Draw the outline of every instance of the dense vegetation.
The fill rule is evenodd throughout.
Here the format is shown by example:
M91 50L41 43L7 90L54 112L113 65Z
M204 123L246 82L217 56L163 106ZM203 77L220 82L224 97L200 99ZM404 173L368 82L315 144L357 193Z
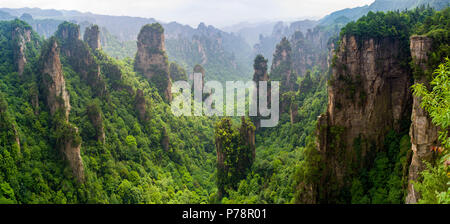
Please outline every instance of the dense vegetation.
M99 98L94 95L94 90L66 63L67 59L62 58L64 75L69 93L71 106L70 122L79 128L82 145L82 154L86 178L85 183L78 183L73 177L65 162L56 148L58 134L53 132L52 119L45 104L40 101L39 110L34 107L31 100L38 89L34 86L40 76L36 62L39 55L35 49L45 45L38 38L27 47L28 61L23 78L18 77L13 61L13 41L9 36L16 27L27 28L26 24L20 21L0 22L1 55L3 63L0 68L1 116L0 134L1 138L0 193L1 201L5 203L206 203L210 194L215 191L214 178L215 161L213 141L211 137L213 121L200 117L186 117L176 118L170 112L170 108L144 78L137 76L133 70L132 62L126 60L120 61L107 57L101 52L95 52L95 60L104 67L113 63L118 65L123 79L115 80L107 74L101 74L107 81L108 95ZM144 123L137 120L133 97L135 89L143 89L145 97L150 103L150 119ZM95 128L89 119L87 111L88 107L94 107L101 113L106 136L105 143L97 141ZM161 143L164 128L170 141L169 149L165 150ZM20 148L15 141L17 135L20 140Z
M196 117L175 117L153 83L135 72L133 59L136 46L134 41L123 42L103 31L102 42L108 44L101 50L92 50L81 40L75 48L84 55L89 55L95 65L99 65L106 90L100 94L90 81L85 81L70 56L61 54L62 67L71 105L69 123L65 123L62 113L52 116L43 98L41 63L49 49L50 40L45 40L31 31L31 41L25 45L27 62L22 76L18 75L16 59L18 39L11 36L14 30L31 30L30 26L22 20L0 22L0 203L125 203L129 204L148 203L296 203L307 187L318 182L323 164L315 143L317 117L326 110L329 71L319 66L310 66L306 72L297 76L295 64L290 57L270 73L269 79L287 81L296 88L283 88L283 99L293 106L293 111L281 113L278 127L258 130L253 136L255 128L249 119L243 118L238 128L236 118ZM420 203L450 203L448 167L450 142L449 136L450 60L443 61L449 54L449 8L439 12L422 7L415 10L400 12L372 12L342 29L341 36L353 35L359 38L400 38L405 45L404 50L409 51L408 42L411 35L415 34L431 36L435 41L428 65L437 72L421 71L431 80L431 86L414 85L414 93L423 98L423 106L428 112L436 125L440 127L441 152L435 164L429 164L429 169L422 173L422 181L414 184L423 197ZM351 188L345 193L352 203L403 203L406 191L407 179L406 173L411 146L408 128L398 132L390 131L384 140L384 146L376 156L374 164L359 171L351 181ZM231 46L230 39L222 45L220 33L211 38L206 35L167 40L170 65L169 71L173 80L185 80L196 64L204 64L207 79L216 79L221 81L246 79L250 66L246 53L223 51L224 47L236 50L240 47L246 52L245 46ZM85 173L84 181L77 181L57 146L65 136L74 137L73 145L80 144ZM139 115L135 104L144 102L148 108L143 119ZM338 26L333 24L323 30L329 36L335 33ZM289 40L285 37L279 45L291 51ZM310 43L302 37L294 45L305 46ZM355 139L355 151L362 143L363 139ZM290 73L292 80L285 80L284 74ZM58 35L58 40L64 51L64 44ZM62 26L77 26L65 22ZM350 20L342 18L342 25ZM99 118L102 127L95 123ZM254 136L256 145L250 143ZM266 59L256 57L260 62ZM275 55L277 61L281 55Z
M345 36L354 36L359 40L390 38L400 39L404 50L409 52L409 36L416 34L426 35L433 39L433 48L428 62L429 67L435 69L440 64L444 62L444 58L449 56L448 45L448 27L450 7L438 12L428 7L421 7L415 10L400 12L371 12L357 21L348 23L341 31L341 39ZM410 147L409 126L407 125L400 132L390 131L384 140L384 146L376 156L373 165L360 170L351 182L351 188L341 194L346 198L335 199L344 203L349 200L353 203L403 203L406 195L408 160L411 156ZM448 129L446 118L448 114L448 102L449 97L447 91L448 74L444 65L440 65L440 70L431 83L434 92L428 92L424 85L416 85L415 90L417 95L424 96L425 101L423 105L428 111L433 119L433 122L443 130ZM448 188L447 168L443 165L430 165L428 170L423 172L423 182L416 183L419 190L422 194L427 195L421 202L426 203L444 203L448 202L447 194ZM320 166L320 155L311 151L305 155L305 163L317 167L314 169L301 168L297 174L299 186L298 194L307 194L302 187L306 185L314 186L318 181L321 175ZM449 134L445 131L440 133L440 138L444 145L440 150L448 150L447 139ZM355 139L354 146L356 152L362 143L363 139ZM440 164L445 163L449 157L444 154L440 160ZM402 60L406 66L412 58L403 58ZM339 128L334 129L335 138L339 138ZM431 72L421 70L421 74L427 74L431 77ZM416 66L411 61L412 69L417 70ZM415 78L420 78L415 71Z
M434 72L430 91L422 84L417 84L413 86L414 92L415 95L422 98L422 102L421 106L430 114L433 123L440 128L439 137L442 146L435 150L440 154L436 160L438 165L428 164L429 169L422 172L422 182L415 183L415 186L421 194L423 198L418 202L428 204L439 203L446 204L450 203L450 184L449 180L450 176L449 164L450 156L450 137L449 133L450 121L450 60L446 57L446 61Z

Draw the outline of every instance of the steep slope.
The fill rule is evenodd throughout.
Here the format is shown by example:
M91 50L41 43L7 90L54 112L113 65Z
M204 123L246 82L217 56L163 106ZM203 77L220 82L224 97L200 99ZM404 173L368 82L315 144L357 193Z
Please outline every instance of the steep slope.
M401 60L408 60L408 55L403 52L401 48L402 44L397 40L389 38L379 39L375 38L359 39L353 36L344 36L336 57L329 89L329 101L326 115L319 118L319 149L327 166L324 182L336 184L339 193L348 183L348 178L355 169L372 166L376 155L383 148L384 140L388 131L393 130L400 133L405 127L402 123L408 120L411 109L411 96L409 91L411 74L407 66L403 65ZM325 189L325 200L332 200L341 197L336 195L336 189Z
M208 202L210 194L215 193L214 178L214 144L211 136L213 120L206 118L173 117L170 111L170 107L162 101L157 91L147 80L136 73L130 60L118 61L108 56L99 49L93 51L88 44L79 39L79 30L76 25L68 24L61 26L57 36L45 41L36 38L37 34L31 30L31 40L24 49L26 62L22 76L18 76L18 68L14 62L13 52L21 47L13 44L12 31L15 26L25 30L30 27L21 21L0 22L1 57L4 62L0 68L0 90L2 94L0 102L0 154L3 161L9 161L0 165L0 183L7 192L0 192L0 201L11 203L195 203ZM95 90L99 88L86 80L90 75L103 78L106 90L104 95L97 95ZM95 65L94 70L77 69L77 65ZM139 118L140 102L145 104L144 118ZM198 131L192 133L192 128Z
M354 23L349 23L341 33L341 38L333 60L333 70L328 89L328 106L327 113L319 117L317 129L317 145L319 157L313 155L306 161L313 166L319 160L322 167L318 170L308 173L308 178L300 177L298 202L314 203L404 203L406 194L406 203L416 203L421 195L414 190L416 180L420 182L421 172L426 169L425 162L433 163L439 152L431 152L430 148L440 147L437 141L437 129L432 123L428 115L420 106L420 99L413 97L410 88L412 81L427 84L430 72L429 67L441 63L448 54L448 43L446 39L446 31L440 28L447 26L448 9L441 13L425 8L406 12L370 13ZM430 32L425 36L408 37L414 32ZM377 29L374 27L392 27L396 29ZM408 65L412 58L412 69ZM410 27L419 27L415 31ZM440 44L432 44L436 40Z

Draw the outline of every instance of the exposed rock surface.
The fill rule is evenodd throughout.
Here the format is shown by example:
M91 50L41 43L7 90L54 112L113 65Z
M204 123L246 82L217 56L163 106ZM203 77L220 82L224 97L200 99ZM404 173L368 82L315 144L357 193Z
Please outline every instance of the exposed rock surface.
M171 85L171 81L169 71L169 66L165 48L164 29L160 24L156 23L146 25L142 28L138 36L137 47L138 48L135 60L135 69L145 77L156 85L161 96L166 102L170 102L172 100Z
M304 76L307 70L312 70L314 66L319 66L322 70L326 70L327 66L327 59L328 47L327 42L329 38L329 34L320 30L316 28L317 29L307 31L306 35L299 31L293 34L291 41L292 43L292 48L293 68L299 76Z
M41 62L42 66L41 71L43 84L42 89L43 96L52 115L56 115L58 110L62 110L64 116L64 120L58 120L57 116L54 121L55 125L55 132L59 134L57 140L56 146L68 162L75 176L79 182L84 181L84 176L83 165L80 153L81 145L81 140L79 137L77 128L68 122L70 110L70 102L62 70L58 42L55 38L51 38L47 47L47 49L43 49L43 53L41 55Z
M69 166L71 169L74 176L80 183L84 181L84 168L81 156L81 138L79 137L78 130L75 126L69 123L65 123L62 131L63 135L57 140L57 146L63 155L64 159L68 161Z
M74 71L80 75L82 80L84 80L92 89L97 96L103 96L106 92L106 84L101 76L100 67L93 55L90 51L88 45L79 39L80 37L80 28L78 25L66 22L60 24L56 33L56 37L61 41L61 52L62 56L66 57L68 62Z
M100 39L100 31L98 26L97 25L93 25L91 26L86 28L85 31L84 36L84 40L92 50L96 50L101 48Z
M327 202L340 198L343 189L349 189L349 177L361 167L370 167L379 149L382 149L386 133L390 130L400 131L402 122L410 117L412 96L409 89L411 77L409 69L402 60L408 60L409 55L401 49L401 44L398 40L389 38L377 39L368 39L358 40L352 36L345 36L342 40L333 69L333 73L330 81L327 113L319 118L318 127L318 147L325 165L325 172L321 182L321 198ZM355 145L356 139L360 140L361 144ZM333 190L331 186L337 186Z
M66 120L68 120L69 114L71 108L70 104L69 95L66 89L65 80L63 75L61 62L60 59L60 51L57 40L53 38L50 40L48 48L43 50L43 54L41 55L42 67L41 69L44 97L51 114L53 115L59 110L63 110Z
M17 66L18 75L21 77L24 71L25 65L27 63L26 54L25 56L26 47L27 43L31 41L31 28L15 27L13 30L12 34L12 38L14 42L14 48L13 52L14 56L14 61Z
M406 199L407 204L417 203L420 196L414 189L412 182L417 180L421 171L423 171L426 167L424 162L431 162L432 160L433 154L430 148L438 145L438 129L432 122L427 112L420 107L421 99L414 96L411 120L412 122L410 130L410 134L413 154L411 163L409 169L409 173L408 177L409 181L408 186L408 193ZM432 50L432 39L424 36L412 36L410 41L411 45L410 46L413 62L423 71L427 70L428 53ZM428 86L429 83L426 77L416 77L415 83L421 83Z
M287 92L294 91L294 92L298 90L298 86L296 83L298 77L297 73L293 70L292 63L292 50L291 45L287 38L283 38L279 44L276 47L271 67L270 78L271 81L280 81L280 96ZM288 99L280 98L280 113L283 113L289 110L290 106L290 100Z

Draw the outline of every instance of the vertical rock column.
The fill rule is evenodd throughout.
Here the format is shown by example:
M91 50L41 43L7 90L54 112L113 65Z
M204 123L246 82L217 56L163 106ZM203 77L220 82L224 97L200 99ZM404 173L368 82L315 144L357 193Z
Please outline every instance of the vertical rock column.
M81 140L78 134L78 129L67 121L69 120L70 104L69 95L66 89L65 79L63 75L58 43L56 38L51 38L46 50L45 48L41 56L42 67L41 70L43 87L42 92L47 105L50 110L50 114L55 117L54 121L56 132L58 134L56 146L68 162L76 179L80 182L84 182L84 171L82 159L80 154L81 146ZM63 114L65 116L61 119L56 116L60 110Z
M345 190L349 189L353 175L357 173L359 169L371 166L378 152L383 149L386 133L390 130L401 131L402 120L409 119L411 108L411 94L409 89L411 76L408 68L401 61L408 59L407 52L401 50L402 43L398 40L387 38L367 38L359 40L352 36L343 37L340 47L336 53L336 61L328 89L328 104L327 113L319 118L318 125L318 145L325 168L322 179L319 185L323 202L332 203L337 203L339 199L345 198ZM355 143L358 138L363 142L359 146Z
M430 148L438 144L438 128L433 124L426 111L420 107L421 99L417 97L413 97L413 106L411 120L412 122L410 130L410 134L413 154L409 169L409 173L408 177L409 181L408 186L408 192L405 203L410 204L414 204L419 200L420 196L414 189L412 182L417 180L421 171L423 171L426 167L424 162L431 162L432 158L432 152ZM412 36L410 42L411 43L410 48L412 57L417 69L424 71L428 70L427 66L428 54L431 50L432 46L432 39L424 36ZM430 85L427 79L423 74L422 77L416 77L415 83L421 83L426 85Z
M165 51L164 34L164 28L158 23L146 25L142 28L138 36L137 47L137 52L135 60L135 70L140 73L156 86L161 96L166 102L170 102L172 100L171 85L171 81L169 73L169 65L167 56Z
M14 62L17 66L18 75L22 77L27 60L25 54L26 48L26 44L31 41L31 29L28 28L16 27L13 30L12 34L12 38L14 42L14 49L13 53L14 57Z
M98 26L97 25L93 25L89 27L88 27L85 29L84 38L83 37L84 40L92 50L96 50L101 48L100 39L100 31Z

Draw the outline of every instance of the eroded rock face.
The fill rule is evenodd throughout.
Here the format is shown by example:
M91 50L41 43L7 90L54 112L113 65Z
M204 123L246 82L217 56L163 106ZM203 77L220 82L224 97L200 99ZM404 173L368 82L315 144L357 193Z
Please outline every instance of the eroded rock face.
M322 31L319 29L315 29L311 30L308 30L304 36L302 32L298 31L293 35L291 40L292 44L292 49L293 67L299 76L304 76L307 70L312 70L314 66L319 66L322 70L326 70L327 66L327 58L328 48L327 43L330 37L328 33Z
M62 133L57 139L56 147L63 155L64 159L68 161L69 165L72 170L74 175L79 182L84 181L84 172L83 165L80 153L81 145L81 139L79 136L77 128L68 122L70 110L71 109L69 95L66 89L65 79L64 78L60 58L58 42L55 38L51 38L47 47L49 49L44 49L41 55L41 62L43 67L41 69L43 88L41 92L44 94L43 98L44 98L49 108L52 115L56 115L61 109L65 118L61 119L56 116L54 120L55 132L58 133Z
M101 96L105 95L106 91L106 85L102 77L101 78L100 66L97 62L92 54L89 49L89 46L79 39L80 37L80 28L78 25L66 22L59 25L56 33L56 37L61 41L61 54L66 57L68 62L75 72L79 74L84 81L91 87L96 96Z
M74 176L79 183L84 182L84 168L81 156L81 139L78 133L78 128L77 128L71 124L66 123L63 130L64 134L62 137L57 140L57 145L65 160L67 160L70 167Z
M370 166L376 156L377 150L382 149L385 136L389 130L402 131L402 121L407 120L410 116L412 96L409 89L411 77L409 69L402 60L408 60L408 53L401 50L401 44L398 40L386 38L382 39L368 39L358 40L354 37L348 36L343 38L339 49L336 54L336 63L334 67L328 91L329 95L327 113L320 117L318 125L318 146L326 167L322 183L324 198L327 202L336 198L340 198L340 191L344 188L348 189L349 174L352 170ZM329 189L328 186L338 185L337 189Z
M141 30L138 36L137 47L138 48L135 60L135 69L145 77L155 84L159 91L160 95L164 98L166 102L170 102L172 100L171 85L171 81L169 73L169 66L164 43L164 29L159 23L145 25Z
M61 62L60 59L59 47L56 39L51 39L49 45L49 49L46 49L41 56L41 61L43 62L43 66L41 69L42 77L42 81L44 86L44 90L46 102L51 114L54 115L58 110L62 110L65 115L66 120L68 120L70 109L71 109L69 95L66 89L65 80L63 75Z
M94 49L94 51L101 48L100 37L100 31L98 26L97 25L93 25L91 26L86 28L84 35L84 40L93 51Z
M410 134L413 154L409 169L409 173L408 177L409 181L408 186L408 192L405 203L410 204L417 203L420 196L414 189L412 182L417 180L421 171L423 171L426 167L424 162L432 162L433 153L430 148L438 145L438 129L432 122L427 112L420 107L421 99L417 97L413 97L413 104L411 120L412 122L410 130ZM411 56L412 54L413 61L418 67L424 71L428 69L427 67L428 55L432 48L432 39L424 36L412 36L410 42ZM415 83L421 83L427 86L430 85L426 77L416 77Z
M276 48L273 58L270 75L270 81L280 81L280 97L285 93L292 91L294 92L298 90L298 86L296 83L298 77L297 73L293 70L292 63L292 50L291 45L287 38L283 38ZM280 113L283 113L289 111L290 105L290 99L280 98Z
M31 41L31 28L29 28L15 27L12 33L12 38L15 44L13 53L14 55L14 61L17 66L18 76L22 76L27 61L25 53L26 49L26 44Z

